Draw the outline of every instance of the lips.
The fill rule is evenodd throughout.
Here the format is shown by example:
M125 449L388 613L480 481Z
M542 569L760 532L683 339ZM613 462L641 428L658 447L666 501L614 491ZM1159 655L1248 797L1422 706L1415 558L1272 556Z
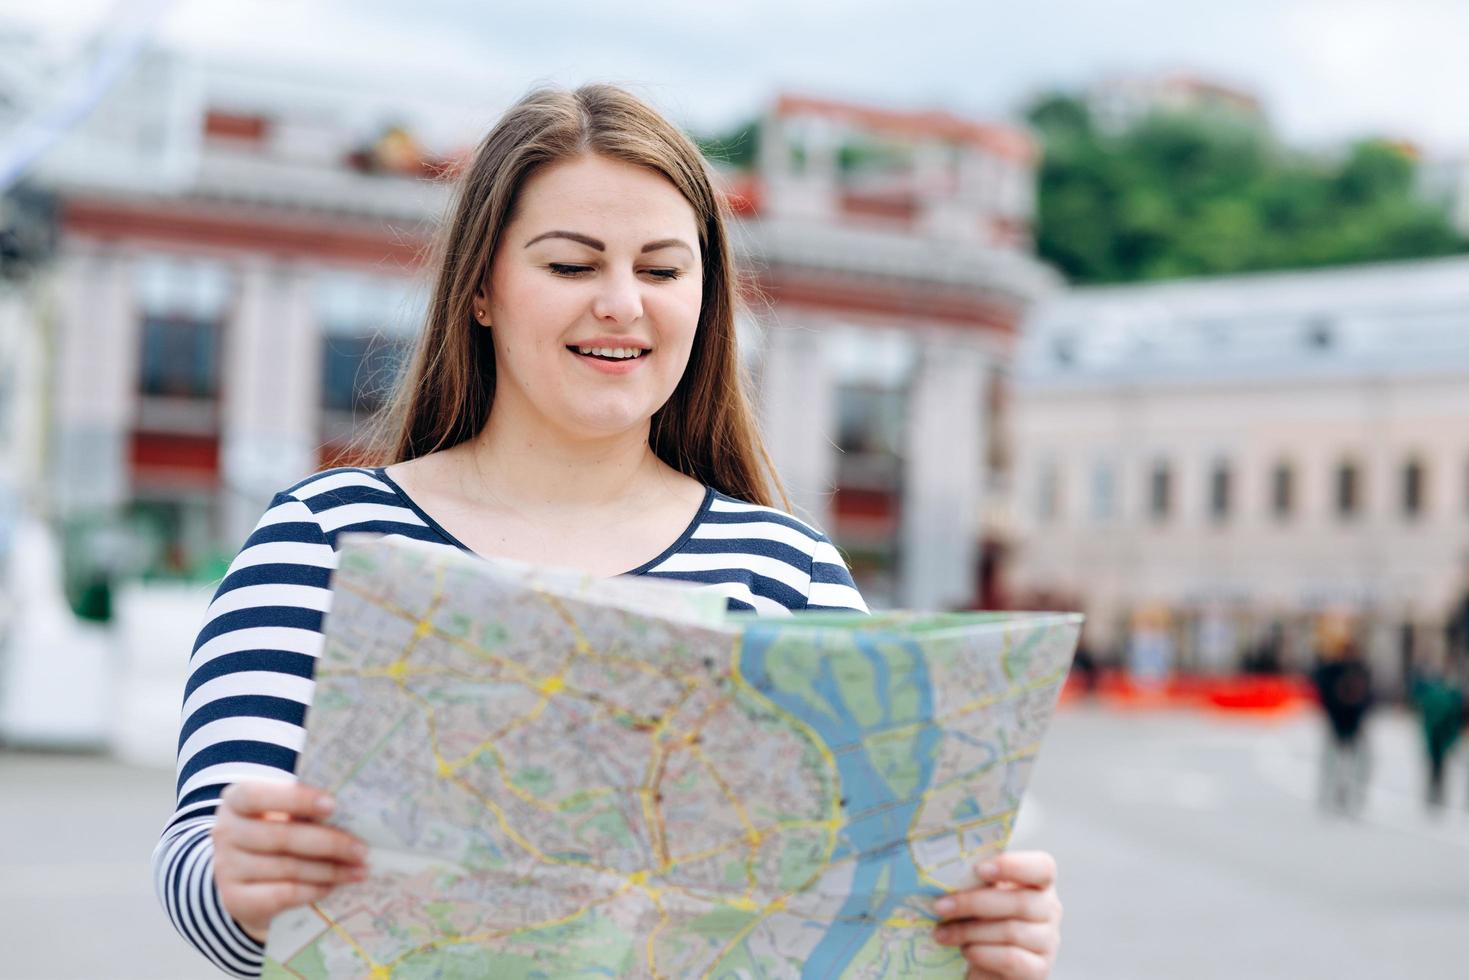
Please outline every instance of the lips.
M646 351L635 357L608 357L592 354L582 354L575 346L569 346L565 349L581 363L592 369L604 374L620 375L635 371L649 358L651 351Z
M585 357L592 357L600 360L613 361L622 361L637 360L651 352L645 348L631 347L594 347L571 345L566 348L573 353ZM634 353L628 354L629 350Z

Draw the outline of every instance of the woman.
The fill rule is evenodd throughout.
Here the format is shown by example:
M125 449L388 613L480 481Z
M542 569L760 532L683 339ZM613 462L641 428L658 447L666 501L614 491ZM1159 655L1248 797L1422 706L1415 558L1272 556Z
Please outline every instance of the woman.
M194 650L183 712L176 812L154 854L157 890L177 928L215 964L238 977L258 975L270 918L365 876L362 843L319 821L333 805L317 788L285 782L300 747L338 535L349 530L399 534L475 553L578 569L597 575L636 574L694 581L725 594L731 607L776 613L805 608L866 609L840 556L824 535L773 507L767 481L779 488L738 380L733 322L737 294L722 206L697 148L657 113L618 88L590 85L575 92L536 91L511 108L477 148L441 237L427 326L378 436L380 467L326 470L277 495L221 584ZM1046 976L1059 939L1053 860L1044 853L1005 855L982 872L987 885L939 900L939 941L962 946L975 976Z

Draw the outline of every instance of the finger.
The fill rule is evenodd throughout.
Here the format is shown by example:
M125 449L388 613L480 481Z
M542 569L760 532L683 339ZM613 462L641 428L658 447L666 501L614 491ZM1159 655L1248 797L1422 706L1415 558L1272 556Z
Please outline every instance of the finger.
M265 855L287 855L318 860L329 860L349 864L363 864L368 853L365 845L351 834L336 828L318 824L295 822L274 822L262 820L242 820L229 829L229 843L243 850Z
M251 818L273 813L282 813L301 818L314 819L328 816L336 806L328 793L306 784L262 781L247 781L230 784L221 794L221 803L237 814Z
M1053 952L1059 943L1055 928L1051 924L1012 919L990 921L968 920L956 922L940 927L935 934L936 941L943 945L961 946L975 944L1015 945L1043 955Z
M1043 980L1049 973L1046 958L1031 951L1010 945L973 944L963 947L964 958L971 965L988 970L1008 980Z
M232 915L239 920L266 923L279 912L323 900L332 892L334 886L330 885L299 882L238 883L226 889L221 887L221 898Z
M975 868L982 882L989 883L1008 882L1025 887L1043 889L1054 886L1057 876L1057 866L1054 858L1050 853L1039 851L1005 852Z
M1034 922L1049 922L1060 918L1060 903L1051 890L1042 892L1029 889L1006 889L995 887L988 887L956 892L935 902L935 911L943 920L968 919L1021 919Z
M965 980L1006 980L1002 975L994 972L970 965L965 975Z
M366 880L367 868L359 864L348 864L277 855L264 855L242 850L235 859L229 862L228 873L240 882L297 882L332 885Z

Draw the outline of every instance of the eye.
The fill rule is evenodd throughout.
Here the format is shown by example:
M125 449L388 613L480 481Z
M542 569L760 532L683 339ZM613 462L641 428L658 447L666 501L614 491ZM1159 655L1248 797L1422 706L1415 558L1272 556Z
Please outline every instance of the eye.
M549 263L548 268L553 274L569 278L574 278L592 270L592 266L584 265L557 263Z
M674 268L652 268L643 270L656 279L663 281L671 281L680 278L682 274L681 270Z

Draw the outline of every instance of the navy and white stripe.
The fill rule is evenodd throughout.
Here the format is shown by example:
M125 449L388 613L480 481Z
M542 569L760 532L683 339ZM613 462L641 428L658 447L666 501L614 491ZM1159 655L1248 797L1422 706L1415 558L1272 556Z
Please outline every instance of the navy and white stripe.
M406 537L468 551L379 469L340 468L321 472L276 495L219 585L194 646L182 712L177 765L177 807L153 854L155 888L175 928L219 968L236 977L257 977L263 969L263 950L222 909L214 883L211 831L218 797L228 783L249 779L292 780L296 758L304 740L303 720L314 690L313 667L322 644L338 535L348 532L373 532ZM709 489L700 511L683 535L663 554L628 574L690 581L725 595L729 608L781 615L800 609L867 610L838 551L822 533L779 510L747 503Z

